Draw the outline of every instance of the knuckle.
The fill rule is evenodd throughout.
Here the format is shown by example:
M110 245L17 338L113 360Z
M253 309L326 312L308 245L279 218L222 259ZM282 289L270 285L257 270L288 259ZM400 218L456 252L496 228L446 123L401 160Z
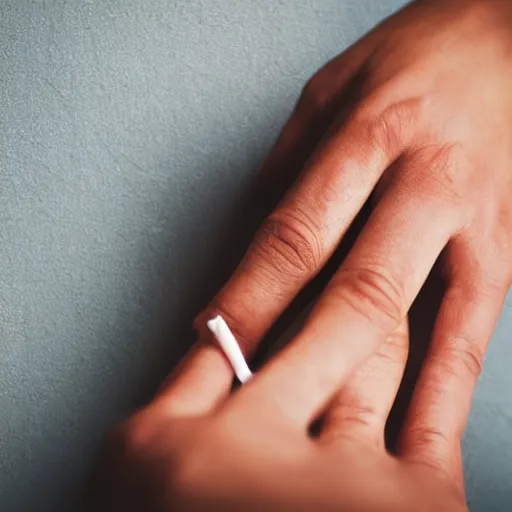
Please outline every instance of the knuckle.
M373 147L381 148L387 152L392 151L399 146L400 130L400 125L397 121L397 116L390 114L392 113L388 110L373 119L367 125L368 135L368 139Z
M424 199L450 209L451 212L459 212L457 217L461 217L459 223L470 215L470 206L467 200L467 184L464 180L467 174L458 171L469 168L470 164L466 162L465 152L455 143L450 144L441 144L416 150L408 162L406 170L407 174L406 179L410 188L415 190Z
M462 188L464 181L458 181L458 178L466 179L466 177L460 177L458 171L461 167L470 168L471 163L468 159L467 152L460 142L450 142L452 143L440 144L434 150L431 159L430 172L441 174L441 177L450 185L454 188Z
M319 75L315 75L311 78L310 78L303 88L300 98L300 102L305 103L315 110L323 110L327 108L330 102L330 97L326 89L321 82Z
M428 426L422 425L411 429L407 433L409 439L413 439L414 449L418 451L429 451L433 449L437 452L439 444L449 446L450 442L444 433L438 429Z
M447 341L437 355L438 362L445 372L460 379L461 374L468 373L475 381L479 378L483 370L484 353L472 339L462 335L460 335Z
M260 231L255 241L256 249L262 255L265 262L273 266L278 275L282 274L287 278L295 278L302 279L312 275L322 263L323 256L317 230L311 226L311 222L304 219L308 217L295 210L282 210L276 212L267 219Z
M389 332L399 325L406 313L402 288L382 270L366 269L341 269L335 279L334 289L338 296L369 321L384 332Z
M405 143L411 136L418 121L419 113L422 109L422 99L413 99L390 105L384 108L380 104L381 100L378 91L374 96L370 96L363 100L356 109L354 115L355 122L360 125L371 148L375 150L380 150L388 153L395 154Z
M319 442L327 447L332 447L335 443L352 442L356 442L366 446L375 444L378 447L382 446L383 440L380 435L374 433L378 433L382 423L382 418L376 410L370 407L363 407L342 403L335 403L326 415L323 421L324 428Z
M374 408L355 405L351 404L337 403L330 412L328 418L329 425L332 427L343 427L347 424L354 424L354 426L367 427L373 427L379 419L379 415Z
M453 444L458 440L450 440L441 430L426 424L422 424L417 426L408 428L402 441L408 445L408 463L424 468L429 471L435 471L440 477L445 478L449 481L452 480L452 472L450 468L450 463L446 458L445 453L452 450Z

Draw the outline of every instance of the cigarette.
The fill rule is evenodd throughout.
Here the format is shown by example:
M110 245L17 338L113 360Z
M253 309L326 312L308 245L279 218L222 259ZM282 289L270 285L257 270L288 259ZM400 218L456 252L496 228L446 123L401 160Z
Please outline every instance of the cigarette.
M244 384L252 377L252 373L249 368L246 362L238 344L232 332L227 324L222 317L219 315L207 322L207 326L214 335L224 353L230 362L235 374L240 382Z

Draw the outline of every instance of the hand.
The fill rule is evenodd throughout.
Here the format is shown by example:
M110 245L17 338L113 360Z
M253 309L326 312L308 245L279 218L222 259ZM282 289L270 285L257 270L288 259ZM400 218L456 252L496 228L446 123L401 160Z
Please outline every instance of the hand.
M422 427L416 434L418 441L433 430L439 415L446 417L441 435L449 438L462 430L486 349L512 278L512 2L497 0L423 0L412 3L320 70L308 83L293 114L260 172L269 185L280 182L283 173L296 172L297 156L315 140L314 150L293 187L260 229L239 268L197 323L200 330L207 319L220 312L227 320L248 355L300 290L316 275L334 251L354 217L373 192L374 209L357 242L321 298L306 325L285 353L289 372L304 373L300 361L312 366L322 365L321 395L331 399L353 370L374 352L405 315L440 254L447 289L438 317L430 349L419 379L419 391L411 406ZM205 371L202 350L197 350L189 375L202 374L201 385L210 389L213 397L221 401L230 388L231 371L220 354ZM454 410L450 403L465 404Z
M110 464L104 467L108 492L102 494L94 510L209 512L213 511L280 512L342 511L405 512L412 511L465 512L460 450L460 432L446 438L434 433L443 431L448 418L438 417L430 436L418 442L416 429L423 427L413 416L402 436L404 443L397 457L388 454L384 445L384 426L402 376L407 354L407 329L402 325L346 383L339 396L328 408L325 426L315 440L307 435L308 426L318 413L318 406L328 398L322 385L323 367L330 364L331 353L320 353L313 364L301 360L302 373L291 374L285 357L281 354L252 379L246 386L219 404L205 387L199 395L183 397L184 380L195 360L193 355L173 380L148 407L136 415L116 432L109 447ZM443 404L457 410L457 414L465 415L465 404L456 402ZM338 353L336 362L341 365L344 359ZM199 403L204 408L201 414L196 411ZM428 408L435 404L423 403Z
M294 297L328 260L358 211L373 192L375 209L357 242L297 338L243 390L228 399L233 372L218 349L200 342L156 401L125 425L118 437L126 455L125 480L135 490L145 489L160 505L174 489L182 503L200 507L202 499L244 507L274 504L297 511L323 496L327 510L343 502L348 510L373 496L394 511L401 507L385 500L399 497L431 510L455 510L463 506L459 444L485 350L512 278L511 238L512 234L512 3L498 0L423 0L411 4L330 63L312 78L260 173L265 181L277 183L283 173L302 171L298 180L258 233L241 266L196 323L203 333L204 321L219 312L227 319L248 355ZM447 287L429 353L415 390L401 440L398 459L389 457L382 448L381 431L398 379L386 362L397 361L392 344L384 342L402 320L441 251ZM311 442L304 434L305 424L327 409L320 442ZM297 168L297 155L313 149L306 166Z

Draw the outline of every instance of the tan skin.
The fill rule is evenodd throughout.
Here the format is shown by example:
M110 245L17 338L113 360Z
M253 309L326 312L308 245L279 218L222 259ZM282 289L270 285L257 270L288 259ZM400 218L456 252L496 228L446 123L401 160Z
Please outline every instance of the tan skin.
M314 136L322 136L296 182L261 229L237 271L197 321L202 339L152 402L118 429L111 440L111 465L105 468L112 497L119 500L117 510L277 510L464 511L465 505L460 444L485 351L512 279L512 15L512 2L505 0L419 0L389 19L318 72L306 86L293 114L260 172L270 182L294 162L294 154ZM205 341L204 321L218 311L228 320L248 356L294 297L317 274L337 246L354 217L375 189L375 207L357 242L323 294L304 328L287 348L261 370L246 387L230 395L231 368L218 349ZM447 287L427 357L418 380L396 454L387 454L383 439L384 426L402 375L409 342L403 325L410 306L441 252ZM308 425L323 412L325 419L319 438L307 436Z

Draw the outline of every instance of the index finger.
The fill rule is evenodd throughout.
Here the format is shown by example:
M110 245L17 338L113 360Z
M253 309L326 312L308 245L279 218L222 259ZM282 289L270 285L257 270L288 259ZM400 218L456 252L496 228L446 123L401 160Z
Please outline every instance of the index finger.
M365 203L382 174L399 156L415 134L415 119L419 118L422 104L413 99L388 108L385 97L356 104L347 119L345 111L337 118L330 132L317 149L298 180L280 205L267 219L259 231L236 272L196 322L202 341L212 340L205 323L218 314L225 319L239 342L243 353L250 356L261 339L302 289L322 268L333 253L352 222ZM205 402L210 404L209 410L217 405L229 391L232 373L222 354L199 348L184 368L174 386L174 401L178 394L201 394L201 411ZM204 371L204 352L208 352L211 369L207 374L198 374L197 367Z
M349 121L331 134L318 149L300 179L290 191L281 204L267 219L255 238L238 269L207 309L199 318L197 324L204 337L208 336L205 327L207 321L218 314L226 320L240 344L245 355L250 355L261 339L302 289L322 268L333 253L352 222L368 198L383 172L398 156L407 142L401 133L391 133L393 126L402 126L419 105L412 102L385 113L376 119L367 112L354 114ZM413 131L403 130L412 137Z

